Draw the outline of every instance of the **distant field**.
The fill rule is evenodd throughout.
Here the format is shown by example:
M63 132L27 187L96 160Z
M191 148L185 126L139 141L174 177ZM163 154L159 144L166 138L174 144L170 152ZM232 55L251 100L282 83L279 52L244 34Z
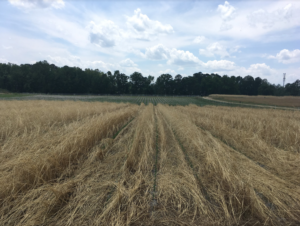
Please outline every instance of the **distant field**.
M13 101L0 101L0 225L168 225L172 226L203 225L296 225L300 220L300 138L300 111L268 109L234 108L221 106L172 106L164 104L141 104L73 101L15 100Z
M215 94L208 96L214 99L239 103L246 103L253 104L268 105L286 107L296 107L296 108L300 107L300 97L290 96L285 96L281 97L275 96L256 96L236 95L220 95Z
M2 96L0 94L0 100L49 100L53 101L58 100L63 101L74 100L72 101L103 102L128 103L136 104L140 105L142 103L147 104L151 103L155 105L159 104L166 104L174 106L179 105L184 106L192 104L199 106L213 105L218 106L244 107L256 107L254 106L249 106L227 103L223 103L194 96L128 96L96 95L48 95L44 94L38 95L27 95L22 94L13 96L6 95Z
M19 98L23 97L30 96L29 94L25 94L13 93L1 93L0 91L0 99L3 98Z
M151 103L155 105L161 103L161 104L176 105L180 105L184 106L186 105L193 104L201 106L206 105L221 105L223 106L228 104L218 103L198 97L192 97L170 96L172 97L166 96L129 96L97 95L43 95L45 94L37 95L32 95L28 96L22 95L11 95L11 96L3 94L3 96L0 95L0 100L41 100L54 100L69 101L67 100L81 101L96 102L94 101L104 102L127 103L137 104L139 105L142 103L147 104Z

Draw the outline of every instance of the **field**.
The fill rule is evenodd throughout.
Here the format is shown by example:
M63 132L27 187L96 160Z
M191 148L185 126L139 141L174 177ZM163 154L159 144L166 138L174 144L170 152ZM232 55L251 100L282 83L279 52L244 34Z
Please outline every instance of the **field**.
M300 220L300 111L230 107L224 106L199 105L173 106L157 103L142 104L74 101L15 100L13 101L0 101L0 225L196 225L296 225Z
M197 96L131 96L125 96L121 95L117 96L111 95L46 95L44 94L34 95L18 94L15 96L0 96L0 100L40 100L65 101L70 100L74 101L97 102L104 102L127 103L137 104L139 105L143 103L147 105L147 104L152 103L153 105L162 104L166 104L174 106L180 105L181 106L185 106L191 104L199 106L205 106L209 105L220 106L243 107L249 107L256 108L267 107L263 105L250 106L246 106L243 104L226 102L222 102L204 98Z
M257 96L237 95L220 95L214 94L209 96L210 97L217 100L228 101L239 103L246 103L253 104L268 105L285 107L289 107L300 108L300 97L294 96L285 96L281 97L275 96Z
M12 93L1 93L0 91L0 99L13 98L23 98L29 96L28 94L26 95L27 94Z

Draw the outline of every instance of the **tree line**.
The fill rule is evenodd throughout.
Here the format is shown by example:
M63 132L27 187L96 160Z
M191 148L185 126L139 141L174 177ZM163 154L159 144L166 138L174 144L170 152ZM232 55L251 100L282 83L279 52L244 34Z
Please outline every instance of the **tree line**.
M125 94L162 95L198 95L221 94L261 95L275 95L279 96L288 95L300 96L300 80L297 80L293 83L286 84L286 87L269 83L267 79L255 78L249 75L244 77L213 74L205 74L201 72L195 73L191 76L184 77L179 74L173 78L170 74L162 74L155 81L152 75L145 77L140 72L135 72L129 76L117 70L112 73L109 71L105 73L97 69L87 69L83 70L77 67L58 67L45 61L41 61L34 64L24 64L18 65L10 63L0 63L0 88L13 92L61 94L102 94L121 95Z

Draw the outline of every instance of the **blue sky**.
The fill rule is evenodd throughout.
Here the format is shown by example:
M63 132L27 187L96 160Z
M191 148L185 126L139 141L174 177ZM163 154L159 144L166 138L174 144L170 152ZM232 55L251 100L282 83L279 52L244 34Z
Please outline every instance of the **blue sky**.
M178 74L185 76L191 75L196 72L225 74L229 75L242 76L250 75L268 79L271 83L282 84L282 74L287 73L287 82L293 82L300 77L300 1L291 1L287 0L277 1L266 0L262 1L196 1L190 0L144 1L130 1L120 0L116 1L44 0L1 0L0 5L0 62L8 62L20 64L46 60L59 66L75 66L83 68L97 68L103 72L118 70L129 75L135 71L142 72L144 76L152 75L156 77L163 73L168 73L174 76Z

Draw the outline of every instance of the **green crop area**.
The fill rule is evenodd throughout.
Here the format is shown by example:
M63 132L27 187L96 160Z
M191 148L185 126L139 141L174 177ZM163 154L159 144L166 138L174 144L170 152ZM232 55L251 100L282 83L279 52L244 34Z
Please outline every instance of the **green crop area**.
M173 106L184 106L192 104L199 106L203 106L210 105L219 106L242 107L249 107L254 108L259 106L246 106L242 104L232 103L224 103L216 101L203 98L199 96L131 96L123 96L101 95L47 95L43 94L39 95L32 95L18 94L9 96L2 94L5 96L0 96L0 100L34 100L69 101L67 100L90 102L102 102L125 103L137 104L139 105L143 103L147 105L147 104L151 104L155 105L160 104L165 104Z
M29 94L25 94L13 93L0 93L0 99L13 98L20 98L28 96L30 96Z

